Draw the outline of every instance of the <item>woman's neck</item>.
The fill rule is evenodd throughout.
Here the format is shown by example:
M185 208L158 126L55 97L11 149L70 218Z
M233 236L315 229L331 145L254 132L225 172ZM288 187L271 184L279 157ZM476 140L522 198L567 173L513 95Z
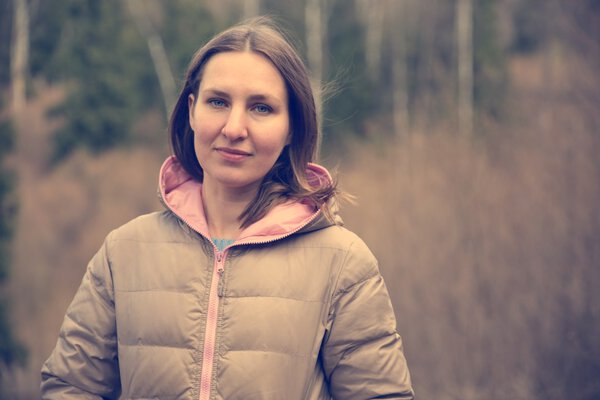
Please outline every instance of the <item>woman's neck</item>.
M242 189L225 187L214 182L209 179L205 179L202 189L203 204L210 234L212 238L227 239L236 239L241 231L239 217L256 194L256 188L246 188Z

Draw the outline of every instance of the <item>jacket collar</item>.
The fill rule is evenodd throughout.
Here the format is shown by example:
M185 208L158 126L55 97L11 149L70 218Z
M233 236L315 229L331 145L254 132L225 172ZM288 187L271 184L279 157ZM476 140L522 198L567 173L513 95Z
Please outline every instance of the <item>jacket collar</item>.
M165 161L160 169L159 188L160 197L165 206L198 233L210 240L211 239L204 210L202 196L202 184L191 177L184 169L175 156L170 156ZM288 201L270 210L263 218L244 229L234 244L268 243L291 235L295 233L316 230L332 225L315 206L306 202ZM308 173L309 183L316 185L324 181L330 181L331 177L324 167L314 164L308 164Z

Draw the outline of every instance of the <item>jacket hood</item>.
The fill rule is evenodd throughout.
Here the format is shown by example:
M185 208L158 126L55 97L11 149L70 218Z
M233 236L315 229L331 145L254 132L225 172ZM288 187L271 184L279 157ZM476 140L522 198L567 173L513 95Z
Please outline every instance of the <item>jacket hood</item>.
M280 239L296 233L314 231L334 224L341 224L341 218L335 213L335 222L330 222L316 206L309 202L289 200L273 208L260 220L245 228L233 244L266 243ZM175 156L171 156L166 159L161 168L159 180L159 191L162 201L166 207L193 229L208 239L211 239L206 218L204 211L202 195L202 183L195 180L187 173ZM331 181L331 176L325 168L319 165L310 163L307 169L307 175L310 184L315 186L325 181Z

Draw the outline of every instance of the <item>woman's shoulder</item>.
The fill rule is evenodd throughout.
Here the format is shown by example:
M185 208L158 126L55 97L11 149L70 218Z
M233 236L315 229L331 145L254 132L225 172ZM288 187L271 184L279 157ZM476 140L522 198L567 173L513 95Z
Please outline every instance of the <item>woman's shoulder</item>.
M351 230L342 225L330 225L330 226L310 232L304 235L303 241L311 246L327 249L338 250L343 252L352 257L360 257L366 260L375 260L374 256L367 245L361 237Z
M321 261L330 260L335 268L333 269L338 276L336 283L337 291L343 291L355 284L377 276L379 275L379 269L377 260L363 239L353 231L341 225L331 225L331 226L308 233L304 235L300 239L299 244L306 251L313 251Z
M188 241L189 237L182 228L183 223L175 215L169 211L157 211L141 215L113 230L107 237L107 241L111 242L128 241L153 242L176 241Z

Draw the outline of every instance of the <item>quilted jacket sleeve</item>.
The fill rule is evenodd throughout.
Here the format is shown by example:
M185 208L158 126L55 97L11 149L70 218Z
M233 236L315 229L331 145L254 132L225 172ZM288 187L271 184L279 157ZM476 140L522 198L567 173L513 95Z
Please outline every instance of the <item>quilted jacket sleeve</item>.
M120 393L113 286L107 251L108 239L89 264L81 284L65 315L56 346L42 368L41 399L86 399L117 398Z
M322 349L323 364L326 376L329 381L330 391L334 399L413 399L414 397L407 365L403 352L402 341L396 330L396 322L390 299L382 277L379 272L376 261L363 242L354 244L348 253L344 266L340 274L329 317L328 331Z

